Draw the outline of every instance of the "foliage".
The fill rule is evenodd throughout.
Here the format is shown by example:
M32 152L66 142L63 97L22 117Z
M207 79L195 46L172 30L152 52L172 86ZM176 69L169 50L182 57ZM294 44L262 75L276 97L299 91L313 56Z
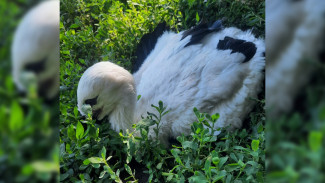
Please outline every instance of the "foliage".
M70 168L76 166L79 176L82 181L92 181L96 180L103 181L120 182L122 178L129 181L137 181L139 176L145 176L149 182L185 182L186 179L192 182L214 182L222 180L224 182L263 182L264 172L265 151L263 149L265 140L264 135L263 118L252 128L252 132L248 133L246 129L229 132L224 131L218 137L213 135L215 131L213 126L208 125L210 121L214 125L218 118L218 114L213 115L203 114L194 109L198 121L193 123L191 136L179 136L177 139L179 145L174 145L170 150L166 150L158 141L148 138L149 126L153 125L157 125L154 130L159 129L159 123L164 114L168 112L161 101L158 106L153 106L160 115L159 116L149 113L148 117L136 125L135 129L139 131L140 136L134 136L135 132L126 134L126 136L121 133L117 136L116 132L111 131L107 132L114 135L110 140L106 139L98 139L99 129L92 131L98 131L92 135L88 129L85 132L83 127L79 121L75 130L69 127L68 132L71 129L69 138L74 139L73 145L61 144L61 165L65 168L70 167L61 177L62 181L70 177L70 181L78 180L73 176L76 170ZM133 167L132 158L145 167L145 173L138 172L138 167ZM97 144L91 142L97 138ZM95 152L85 157L90 151ZM79 163L72 165L70 163L77 163L74 161L79 161ZM117 143L121 143L118 148L116 148ZM72 154L75 159L71 159ZM70 162L66 162L67 158Z
M184 18L182 19L182 23L185 27L183 28L188 29L201 19L205 20L209 22L214 21L218 19L222 19L225 26L232 26L237 27L244 30L251 29L255 35L264 37L265 31L264 32L265 22L265 2L260 0L253 0L242 2L238 0L220 0L222 1L214 0L201 1L189 0L180 0L179 8Z
M85 119L79 115L76 105L76 91L78 82L85 69L98 61L107 60L114 62L130 70L131 64L136 47L143 35L153 30L159 22L166 21L173 31L180 31L195 25L204 18L213 21L226 17L224 25L235 25L241 28L254 28L259 36L264 36L264 2L255 0L248 3L243 3L239 1L223 1L211 0L204 3L203 1L163 0L156 1L152 0L145 1L135 0L121 1L101 0L81 0L77 1L61 0L60 49L61 54L60 79L61 83L60 92L60 162L61 182L119 182L123 181L138 182L202 182L263 182L265 174L264 163L264 102L259 101L259 105L249 118L247 128L231 132L221 129L221 134L216 137L210 127L206 125L208 121L213 122L218 119L218 115L211 116L194 111L198 119L193 125L191 135L178 137L174 145L169 149L164 148L159 141L148 138L148 131L159 128L159 123L169 109L161 103L154 107L160 115L158 117L148 112L148 117L144 119L134 127L135 131L124 134L115 132L110 129L109 123L94 121L89 113ZM157 127L152 129L151 125Z

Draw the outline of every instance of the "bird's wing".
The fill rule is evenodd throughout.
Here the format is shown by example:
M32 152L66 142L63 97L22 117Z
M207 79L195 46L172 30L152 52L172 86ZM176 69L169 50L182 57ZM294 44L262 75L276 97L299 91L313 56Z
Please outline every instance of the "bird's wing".
M135 55L137 57L133 60L132 67L132 73L134 73L138 71L141 66L148 56L152 51L154 49L158 39L163 33L164 32L170 29L166 26L166 22L165 22L158 24L158 25L153 32L146 34L141 38L140 42L137 47Z

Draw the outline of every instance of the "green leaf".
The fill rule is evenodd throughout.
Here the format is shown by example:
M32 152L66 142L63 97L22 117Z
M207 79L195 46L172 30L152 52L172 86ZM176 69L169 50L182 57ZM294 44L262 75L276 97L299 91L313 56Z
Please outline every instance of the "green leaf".
M261 133L263 131L264 127L260 122L257 129L258 133Z
M308 138L308 142L309 146L312 151L319 151L317 150L321 149L322 145L323 134L320 132L316 131L312 131L311 133L310 131Z
M222 167L228 159L228 156L220 158L220 161L218 166L220 170Z
M22 169L22 173L25 175L30 175L35 171L32 166L31 164L26 164L28 165L24 165Z
M9 93L13 93L14 89L14 85L13 78L11 77L7 77L5 81L6 91Z
M64 50L60 52L64 54L66 55L70 55L70 51L68 50Z
M19 102L13 101L11 107L11 111L9 123L9 127L11 131L16 131L21 129L24 123L24 116L23 111L21 107L18 103Z
M97 132L97 128L92 126L91 126L89 130L89 136L95 138L99 137L98 136Z
M196 22L199 22L200 20L200 18L198 12L196 12Z
M198 144L194 142L190 141L185 141L181 143L183 144L182 145L184 149L191 148L189 149L197 150L198 148Z
M69 177L69 174L67 173L63 173L65 174L60 174L60 182L64 180Z
M193 111L198 119L199 117L200 119L200 114L197 108L196 109L194 106Z
M173 175L174 174L170 175L167 177L167 181L171 181L172 177L173 179Z
M73 124L69 125L68 130L67 129L68 136L71 140L75 140L76 138L76 133L73 125L71 125Z
M205 162L204 169L206 175L210 178L211 176L211 171L210 166L211 168L211 155L210 158L209 156Z
M204 174L200 171L195 171L194 176L193 176L188 179L192 182L204 183L208 182L208 181Z
M78 116L78 107L74 107L74 117L77 118Z
M79 170L84 170L89 166L87 165L81 165L79 168Z
M257 172L257 179L259 183L264 183L264 177L262 172Z
M107 173L104 169L100 174L99 179L100 177L100 179L104 177L104 175Z
M47 173L52 172L58 172L59 170L59 164L56 163L51 161L45 161L39 160L37 161L33 161L35 162L31 163L32 168L37 172L44 172L42 173L49 172Z
M158 120L158 117L153 113L147 112L148 115L152 116Z
M106 149L103 145L101 152L101 156L104 160L106 157Z
M91 166L97 169L100 168L100 164L98 163L92 163Z
M155 167L158 169L161 169L163 163L162 162L158 163L159 164Z
M257 151L259 148L259 140L253 140L251 144L251 147L253 151Z
M77 24L73 24L69 27L73 29L75 28L78 28L80 26Z
M230 155L231 159L232 159L237 162L238 160L238 159L234 153L230 153Z
M87 162L90 161L88 162L98 164L100 163L104 163L104 160L102 158L96 157L92 157L87 159L89 161L83 160L85 161L83 163L86 165L90 164Z
M226 183L231 183L232 178L233 178L232 174L227 174Z
M162 110L164 107L163 106L163 102L161 101L158 102L159 106L159 108L162 112Z
M84 174L79 174L79 178L84 182L85 181Z
M220 162L220 158L218 157L214 157L213 156L212 161L214 165L218 165Z
M232 163L227 165L226 165L225 169L227 172L231 172L240 168L241 167L237 164L239 163Z
M240 160L237 162L239 166L240 165L242 167L246 166L245 165L245 163L244 163Z
M220 171L219 171L216 176L213 177L213 181L215 182L222 179L223 178L227 175L227 172L224 170Z
M164 176L166 176L175 175L172 173L166 172L162 172L163 177Z
M76 138L79 140L83 137L84 131L84 129L81 123L79 121L77 124L76 134Z
M195 0L188 0L188 4L191 8L194 4Z
M125 170L131 175L133 175L131 168L126 164L124 164Z
M177 159L179 158L179 153L180 153L182 152L178 149L172 149L171 152L173 156Z
M211 119L213 123L217 121L219 119L220 115L218 113L213 115L212 114Z
M78 59L81 64L86 64L84 59L78 58L80 59Z
M84 165L89 165L90 164L90 160L89 159L85 159L83 162Z
M109 175L110 175L113 180L115 180L119 179L116 175L114 171L112 170L110 166L106 165L105 164L104 169Z

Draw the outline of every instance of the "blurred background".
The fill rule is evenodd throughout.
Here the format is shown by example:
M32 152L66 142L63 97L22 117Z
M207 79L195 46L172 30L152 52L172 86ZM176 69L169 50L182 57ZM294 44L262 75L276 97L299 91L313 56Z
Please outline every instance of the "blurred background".
M59 175L58 116L58 104L59 30L59 1L44 2L39 0L4 0L0 2L0 13L1 17L0 22L0 99L0 182L50 182L58 180Z
M266 127L267 159L266 163L267 171L267 182L325 182L324 166L325 162L324 158L325 108L325 51L324 47L325 41L324 37L325 29L325 2L313 0L290 1L276 0L266 0L266 58L267 62L266 71L266 91L267 123Z

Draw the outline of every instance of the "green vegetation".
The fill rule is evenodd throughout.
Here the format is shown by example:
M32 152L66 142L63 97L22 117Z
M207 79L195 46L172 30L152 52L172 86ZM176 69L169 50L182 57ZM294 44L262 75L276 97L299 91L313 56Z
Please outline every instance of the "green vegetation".
M264 2L260 0L254 0L246 2L227 0L190 1L180 0L149 0L145 1L135 0L122 0L118 1L104 0L83 0L77 1L61 0L60 46L61 50L60 69L61 92L60 99L60 180L66 182L119 182L123 181L140 182L264 182L265 173L264 126L265 122L264 103L263 97L259 100L258 105L246 121L246 127L234 132L227 132L224 128L221 134L216 137L203 127L207 125L207 121L216 122L218 114L210 116L193 109L197 117L197 121L193 123L191 135L178 137L176 143L169 149L163 148L159 142L148 139L148 126L155 125L159 128L159 120L168 109L161 101L157 106L153 106L162 116L150 115L135 127L140 133L142 137L136 137L131 133L123 134L112 131L107 123L98 124L92 119L90 113L84 120L77 111L76 91L79 79L86 68L101 60L108 60L116 63L130 70L134 52L138 43L143 35L153 30L160 22L166 21L173 31L181 31L193 26L203 19L210 21L224 19L225 26L234 26L244 29L252 29L256 35L264 37Z

